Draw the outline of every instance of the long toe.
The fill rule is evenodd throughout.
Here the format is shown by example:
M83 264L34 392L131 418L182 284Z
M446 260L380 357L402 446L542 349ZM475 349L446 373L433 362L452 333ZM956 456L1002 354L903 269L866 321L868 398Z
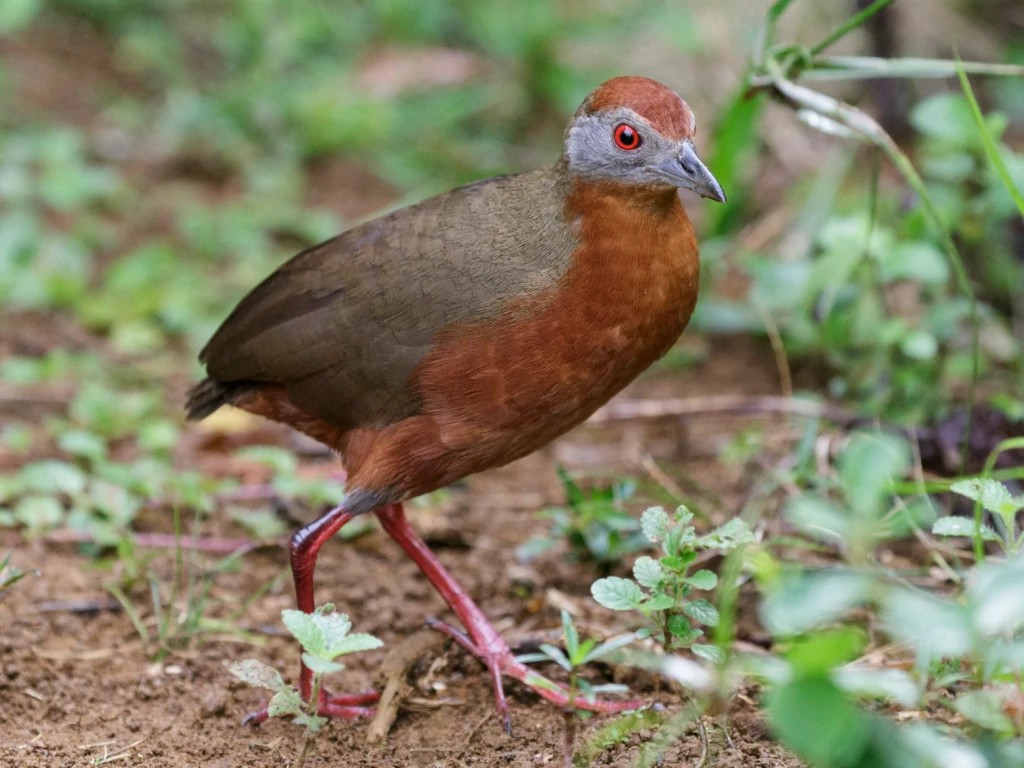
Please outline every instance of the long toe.
M319 698L318 714L324 717L350 720L372 716L375 711L373 705L380 699L380 693L372 690L351 694L333 695L322 691ZM243 718L242 724L246 726L257 726L266 721L269 716L268 707L265 705L260 708L249 713Z
M536 672L518 661L504 642L492 642L484 649L465 633L440 620L430 619L426 624L431 628L445 634L486 666L492 681L497 708L506 732L511 732L511 718L503 686L503 678L507 677L519 681L543 698L561 708L567 708L570 704L570 693L566 688ZM598 713L610 714L642 708L646 704L638 700L591 700L577 696L572 703L573 708Z

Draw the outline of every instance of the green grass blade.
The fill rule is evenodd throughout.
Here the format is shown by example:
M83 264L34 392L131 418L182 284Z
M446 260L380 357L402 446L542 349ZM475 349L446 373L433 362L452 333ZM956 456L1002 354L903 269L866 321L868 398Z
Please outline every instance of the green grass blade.
M1019 212L1024 216L1024 196L1012 178L993 136L987 125L968 78L967 73L958 59L956 71L963 92L968 102L980 136L985 153L991 163L1002 183L1011 196Z
M828 48L847 34L862 25L868 20L893 2L895 0L877 0L871 5L848 19L822 41L810 49L812 56L817 54Z

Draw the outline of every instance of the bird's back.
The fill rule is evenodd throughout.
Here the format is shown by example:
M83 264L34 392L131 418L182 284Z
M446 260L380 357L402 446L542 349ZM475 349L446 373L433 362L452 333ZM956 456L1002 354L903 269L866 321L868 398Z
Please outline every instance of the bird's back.
M246 296L217 331L200 356L211 378L195 389L189 412L200 417L223 403L259 387L279 385L294 405L341 431L359 427L380 427L414 414L420 400L408 383L441 329L488 320L519 299L534 296L555 285L568 270L576 243L564 217L565 181L555 167L517 176L501 177L471 184L365 223L293 257Z

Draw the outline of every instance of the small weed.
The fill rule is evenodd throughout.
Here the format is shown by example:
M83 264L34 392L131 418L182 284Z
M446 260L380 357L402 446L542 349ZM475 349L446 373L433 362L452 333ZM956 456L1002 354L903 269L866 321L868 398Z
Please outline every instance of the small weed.
M646 547L637 519L623 508L623 503L635 493L635 482L631 480L617 481L608 486L600 486L584 491L564 469L559 468L558 473L566 493L569 506L547 509L542 514L551 520L552 524L547 535L533 538L520 547L517 553L521 559L531 559L565 541L568 545L571 555L578 561L596 563L604 572L625 557Z
M299 642L303 649L302 660L313 673L313 684L309 701L303 700L295 688L286 684L278 671L266 664L252 658L231 664L229 671L236 677L252 686L274 691L267 709L270 717L293 716L293 722L305 728L305 738L301 752L294 765L301 768L316 736L328 719L318 714L318 703L325 675L342 671L345 665L336 660L338 656L379 648L383 642L369 634L350 634L351 622L346 614L336 613L334 604L325 604L309 614L296 610L282 611L282 620L288 630Z
M11 587L25 576L26 574L23 570L11 564L11 553L7 553L0 561L0 597Z
M978 518L974 520L956 516L950 516L939 519L933 525L932 532L937 535L976 538L997 543L1007 555L1016 555L1024 542L1024 533L1018 532L1017 515L1024 506L1024 497L1014 497L1004 484L989 478L975 478L957 481L949 489L974 501L991 515L999 530Z
M696 642L705 634L702 627L716 627L719 618L717 608L706 599L693 597L694 590L707 591L714 590L718 582L716 574L703 568L690 574L690 569L700 551L727 551L753 541L752 534L744 522L738 518L705 535L698 536L691 522L694 515L681 505L671 519L662 507L648 508L639 520L644 533L650 541L661 545L663 556L657 559L645 555L636 559L633 569L633 579L609 577L594 581L591 590L594 599L603 606L618 611L638 610L648 621L649 626L641 631L641 636L653 637L665 651L690 648L695 654L716 662L721 660L721 650L716 646Z
M578 719L587 717L589 713L575 709L575 701L581 697L592 702L600 693L624 692L627 686L615 684L592 685L581 676L582 667L600 659L632 642L636 635L624 635L599 644L593 637L581 640L568 612L563 610L561 614L565 651L550 644L541 644L539 652L520 656L516 659L523 663L546 661L554 662L568 673L568 704L563 713L564 730L563 749L563 768L571 768L575 746L576 727Z

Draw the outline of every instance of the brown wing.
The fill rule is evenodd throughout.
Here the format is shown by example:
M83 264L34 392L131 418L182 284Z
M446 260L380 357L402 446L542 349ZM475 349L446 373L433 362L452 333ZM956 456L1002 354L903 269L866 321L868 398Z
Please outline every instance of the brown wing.
M493 179L466 186L361 225L293 257L242 300L199 355L213 381L222 385L268 383L283 385L296 405L342 429L388 424L418 412L419 399L409 386L411 375L430 348L437 331L456 322L486 319L509 301L552 287L568 268L576 243L562 216L565 196L560 175L554 168L523 175Z

